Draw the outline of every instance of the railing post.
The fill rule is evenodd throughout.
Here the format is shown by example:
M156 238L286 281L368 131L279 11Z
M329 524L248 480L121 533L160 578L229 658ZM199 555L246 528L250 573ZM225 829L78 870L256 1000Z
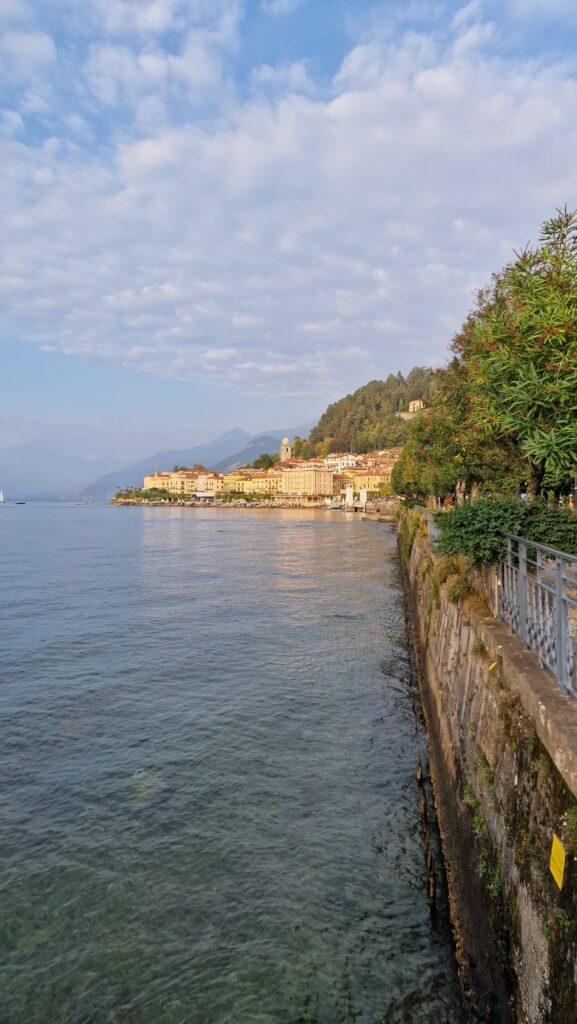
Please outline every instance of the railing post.
M521 638L524 644L527 645L528 639L527 606L527 564L526 560L527 546L525 541L519 539L518 546L519 576L519 625Z
M504 608L503 596L505 573L504 562L505 564L505 557L502 553L499 563L499 570L497 594L498 609L497 612L498 616L501 620L505 619L503 614Z
M566 639L568 630L567 613L564 590L563 565L563 559L557 555L556 559L555 590L555 656L556 674L559 685L564 690L568 690L567 671L567 656Z

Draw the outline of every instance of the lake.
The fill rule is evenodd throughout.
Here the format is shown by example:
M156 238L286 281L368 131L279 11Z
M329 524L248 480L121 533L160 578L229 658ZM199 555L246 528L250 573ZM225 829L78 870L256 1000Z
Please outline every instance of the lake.
M402 586L393 528L340 513L232 509L136 508L32 503L0 507L1 816L0 1019L5 1024L411 1024L460 1022L454 959L445 911L431 920L415 770L426 743L417 715L406 645Z

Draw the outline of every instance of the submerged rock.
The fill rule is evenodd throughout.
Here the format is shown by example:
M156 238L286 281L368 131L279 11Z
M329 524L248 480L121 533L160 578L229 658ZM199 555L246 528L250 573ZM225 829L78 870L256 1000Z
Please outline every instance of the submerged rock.
M132 784L132 802L137 805L146 806L167 799L170 793L171 788L168 782L161 776L157 773L149 771L145 769L140 769L134 773L131 780Z

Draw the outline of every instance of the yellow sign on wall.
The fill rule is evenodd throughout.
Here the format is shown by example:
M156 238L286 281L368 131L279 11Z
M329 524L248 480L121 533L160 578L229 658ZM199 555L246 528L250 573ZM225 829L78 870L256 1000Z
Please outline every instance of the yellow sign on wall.
M566 853L565 849L558 838L554 833L552 841L550 860L550 870L559 889L562 889L564 876Z

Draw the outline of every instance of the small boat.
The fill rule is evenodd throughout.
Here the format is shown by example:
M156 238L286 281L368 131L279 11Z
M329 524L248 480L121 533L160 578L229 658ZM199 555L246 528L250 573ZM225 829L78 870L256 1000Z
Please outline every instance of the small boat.
M14 504L17 505L24 505L27 503L24 501L15 501Z

